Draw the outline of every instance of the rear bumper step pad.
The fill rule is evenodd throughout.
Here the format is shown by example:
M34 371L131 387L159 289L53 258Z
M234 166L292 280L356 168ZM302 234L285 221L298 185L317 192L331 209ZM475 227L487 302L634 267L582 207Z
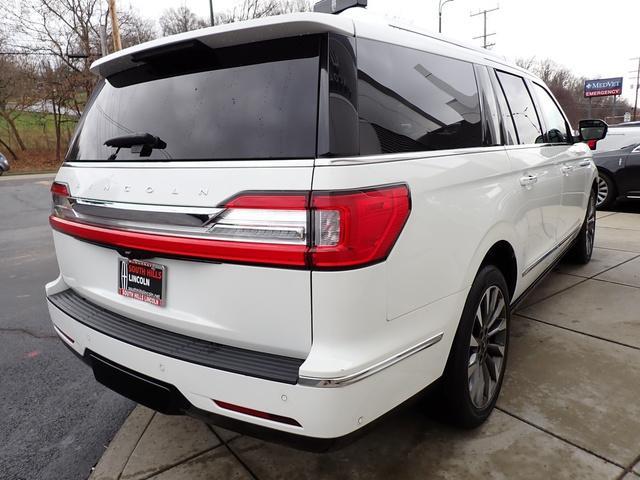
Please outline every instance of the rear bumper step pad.
M187 336L144 324L107 310L82 297L72 290L68 289L60 293L47 297L49 301L62 312L88 327L118 340L143 349L188 362L220 370L283 383L294 384L298 382L299 369L304 360L229 346Z

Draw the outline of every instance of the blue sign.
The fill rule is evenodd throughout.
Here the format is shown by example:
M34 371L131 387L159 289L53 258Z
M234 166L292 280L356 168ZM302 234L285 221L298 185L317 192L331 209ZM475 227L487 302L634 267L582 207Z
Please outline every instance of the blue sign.
M595 97L617 95L621 95L622 91L623 77L618 77L616 78L589 80L585 81L584 90L584 97L588 98Z

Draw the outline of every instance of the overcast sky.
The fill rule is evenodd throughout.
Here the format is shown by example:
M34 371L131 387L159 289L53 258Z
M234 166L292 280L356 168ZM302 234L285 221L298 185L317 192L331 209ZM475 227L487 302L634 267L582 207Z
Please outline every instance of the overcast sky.
M454 0L443 7L443 33L460 40L481 44L481 40L471 40L476 36L481 35L483 30L482 16L470 18L470 13L499 6L499 10L488 15L488 32L497 32L490 40L496 43L494 50L511 58L524 57L549 58L570 68L574 73L592 78L624 77L624 95L632 101L635 90L631 89L635 83L630 72L638 67L637 59L634 63L630 58L640 56L640 34L637 27L640 22L640 0ZM414 24L419 27L437 32L438 22L437 16L438 0L369 0L369 11ZM185 4L199 15L208 18L209 12L209 0L120 0L121 4L130 4L146 17L158 18L164 9ZM243 0L213 0L216 11L225 10L239 4Z

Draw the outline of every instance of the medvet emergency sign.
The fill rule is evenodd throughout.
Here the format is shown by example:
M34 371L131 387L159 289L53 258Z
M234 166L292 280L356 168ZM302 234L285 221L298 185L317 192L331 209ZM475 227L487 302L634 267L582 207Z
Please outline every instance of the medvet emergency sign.
M622 76L617 78L590 80L585 81L584 92L584 98L594 97L620 95L622 94L622 88L623 80Z

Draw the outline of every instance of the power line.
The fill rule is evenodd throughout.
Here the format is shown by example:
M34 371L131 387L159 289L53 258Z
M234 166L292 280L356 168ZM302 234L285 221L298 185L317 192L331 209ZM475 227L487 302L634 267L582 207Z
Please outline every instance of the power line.
M470 17L474 17L479 15L483 15L483 22L484 26L483 31L483 35L478 36L473 38L473 40L483 38L483 48L487 49L491 47L495 46L495 43L487 43L487 38L496 34L495 32L487 33L487 14L499 10L499 6L495 7L495 8L487 10L488 9L477 11L479 12L470 14Z
M25 56L33 55L48 56L53 56L55 55L49 52L35 51L27 52L5 51L0 51L0 55L4 55Z

